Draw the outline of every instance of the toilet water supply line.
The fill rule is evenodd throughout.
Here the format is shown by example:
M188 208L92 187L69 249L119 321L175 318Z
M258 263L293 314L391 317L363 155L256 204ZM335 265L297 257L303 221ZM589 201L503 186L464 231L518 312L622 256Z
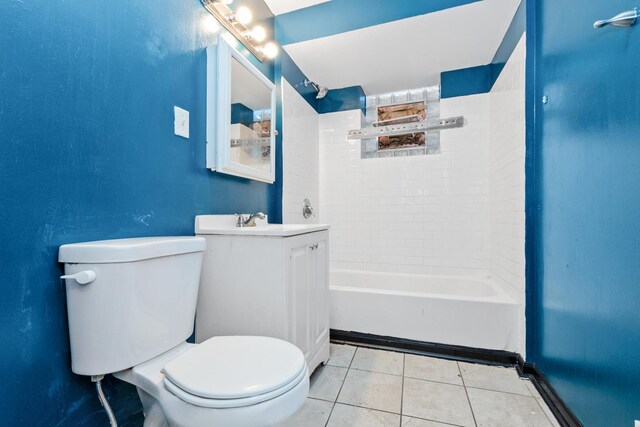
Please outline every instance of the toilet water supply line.
M98 396L100 402L104 408L109 418L110 423L112 427L117 427L118 425L114 414L103 391L101 382L105 375L100 375L98 376L92 376L91 379L96 385L96 389Z

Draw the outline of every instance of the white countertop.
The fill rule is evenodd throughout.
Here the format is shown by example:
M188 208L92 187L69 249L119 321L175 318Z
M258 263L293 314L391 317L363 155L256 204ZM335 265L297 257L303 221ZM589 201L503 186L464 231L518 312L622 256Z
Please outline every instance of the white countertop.
M236 235L259 236L287 237L314 232L321 231L330 229L328 224L268 224L266 219L261 221L257 219L255 227L236 227L237 216L232 215L205 215L201 216L196 216L195 225L195 235Z

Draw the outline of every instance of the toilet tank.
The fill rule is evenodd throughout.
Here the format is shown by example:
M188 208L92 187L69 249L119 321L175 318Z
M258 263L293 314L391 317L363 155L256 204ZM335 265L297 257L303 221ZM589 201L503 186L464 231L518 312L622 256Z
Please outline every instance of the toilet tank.
M89 270L95 272L95 280L82 285L74 279L66 279L66 294L72 365L73 372L82 375L101 375L126 369L151 359L173 348L186 340L193 332L194 322L203 252L206 246L204 239L199 237L152 237L101 241L64 245L59 249L59 262L65 263L65 276Z

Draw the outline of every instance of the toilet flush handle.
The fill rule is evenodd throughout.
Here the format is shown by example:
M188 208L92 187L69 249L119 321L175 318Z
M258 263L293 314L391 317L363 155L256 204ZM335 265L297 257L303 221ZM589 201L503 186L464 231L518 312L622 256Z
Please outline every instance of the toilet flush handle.
M82 285L88 284L96 280L96 275L95 271L91 270L86 270L74 274L61 276L61 279L65 279L74 280L78 283Z

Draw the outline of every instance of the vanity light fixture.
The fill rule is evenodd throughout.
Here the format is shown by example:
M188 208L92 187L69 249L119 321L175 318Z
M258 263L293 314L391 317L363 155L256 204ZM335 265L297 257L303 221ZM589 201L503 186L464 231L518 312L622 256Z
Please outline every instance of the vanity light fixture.
M274 59L278 54L278 49L277 45L273 42L269 42L264 45L265 46L259 47L258 46L258 50L267 58L270 59Z
M256 42L261 43L265 40L267 36L266 31L263 26L257 25L252 28L252 29L247 31L244 35L246 37Z
M232 13L228 15L228 20L232 22L232 23L237 22L245 26L252 22L253 16L252 12L247 6L242 6L237 9L237 11Z
M217 19L220 23L229 33L243 44L258 60L262 62L266 59L272 59L277 56L279 49L276 43L272 41L267 42L260 46L258 46L266 40L267 33L264 27L257 25L252 28L247 27L249 23L253 20L253 13L248 7L242 6L233 12L228 6L233 0L201 0L201 2L210 14Z

